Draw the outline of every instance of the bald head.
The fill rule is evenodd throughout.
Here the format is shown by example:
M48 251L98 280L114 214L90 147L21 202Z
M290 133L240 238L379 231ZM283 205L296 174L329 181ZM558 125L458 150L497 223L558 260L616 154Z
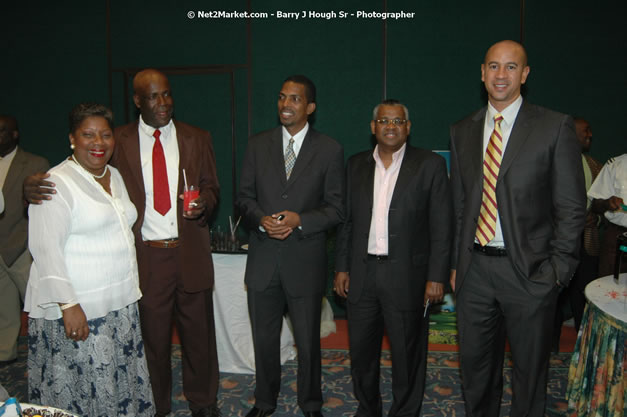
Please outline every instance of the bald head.
M17 145L19 137L18 125L15 117L8 115L0 115L0 158L5 156L15 149Z
M484 57L484 64L488 62L488 58L490 54L493 49L500 49L505 48L516 51L516 53L520 54L522 66L527 66L528 59L526 50L523 45L518 42L511 40L504 40L499 42L498 42L491 46L486 53Z
M140 110L143 121L147 124L155 128L159 128L166 125L170 122L174 109L174 105L169 82L165 74L155 69L146 69L136 74L133 81L134 97L134 103Z

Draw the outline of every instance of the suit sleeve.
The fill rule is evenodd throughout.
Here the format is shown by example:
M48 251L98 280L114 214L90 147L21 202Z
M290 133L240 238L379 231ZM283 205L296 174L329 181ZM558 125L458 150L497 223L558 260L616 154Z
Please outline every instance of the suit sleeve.
M450 143L451 154L450 163L451 174L450 179L452 198L453 215L453 223L452 240L450 265L453 270L457 269L457 264L461 235L462 220L465 198L462 183L459 174L459 167L458 156L455 144L455 126L451 126L450 133L451 140Z
M345 214L344 219L338 226L336 238L336 247L335 270L337 272L349 272L352 229L351 194L351 178L350 173L351 165L351 161L349 158L346 169L346 176L345 178L346 184L343 201L345 209Z
M241 172L237 205L245 225L252 231L258 231L261 219L265 214L258 203L257 197L256 174L256 166L257 162L256 147L258 140L249 140L245 153Z
M428 281L443 283L447 282L449 278L450 262L450 246L453 233L452 219L453 217L453 211L450 188L444 159L438 156L436 160L431 186L429 198L429 217L428 221L430 242L429 267L427 278Z
M343 220L344 214L343 200L344 194L344 165L343 148L338 145L329 148L328 155L324 155L323 160L329 161L324 175L322 202L318 207L299 213L301 220L302 230L303 234L311 234L325 231L335 226Z
M556 279L563 284L568 284L574 273L578 262L580 238L585 223L586 211L586 201L585 184L581 159L580 148L576 137L573 119L569 116L563 116L561 121L552 161L551 176L553 219L554 226L552 238L550 242L550 261L556 274Z
M217 176L215 155L211 136L209 132L205 132L201 142L201 161L199 186L201 195L204 199L206 204L205 213L206 218L210 217L218 203L219 193L219 186ZM200 221L201 226L205 224Z

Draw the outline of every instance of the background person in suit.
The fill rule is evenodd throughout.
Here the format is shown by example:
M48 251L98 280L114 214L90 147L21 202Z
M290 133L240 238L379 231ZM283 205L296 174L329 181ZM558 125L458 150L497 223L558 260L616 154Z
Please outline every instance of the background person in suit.
M28 220L23 200L22 185L25 178L37 172L45 172L49 167L48 161L42 157L31 154L18 147L19 133L17 120L13 116L5 115L0 115L0 186L4 203L4 213L0 214L0 364L14 361L17 356L17 341L21 324L20 316L26 288L32 258L27 248Z
M179 332L183 349L183 390L193 416L219 416L220 412L216 405L219 373L218 368L212 296L213 274L209 231L205 221L216 206L219 192L213 148L209 132L172 119L174 103L168 79L162 72L147 68L134 77L134 101L141 114L139 120L115 129L116 147L111 161L121 174L130 197L138 212L138 219L133 226L142 296L139 306L142 331L155 402L157 415L164 416L171 411L171 332L173 319ZM200 194L194 209L183 212L183 168L186 173L188 184L199 186ZM33 179L24 184L31 204L49 198L40 187L51 187L54 183Z
M347 307L352 375L355 396L359 402L356 416L382 416L382 405L379 385L381 344L385 327L391 344L393 375L393 403L387 416L419 416L424 391L429 322L426 305L441 301L450 266L449 259L452 230L452 206L445 160L430 151L413 147L406 143L411 127L407 108L396 100L386 100L375 107L370 125L377 142L375 149L359 153L348 160L346 180L346 216L338 232L334 289L341 297L348 297Z
M489 102L487 106L451 127L451 179L456 224L452 261L451 284L456 293L463 388L468 416L499 416L505 337L509 338L514 362L512 416L544 416L547 374L556 304L560 289L568 284L576 268L581 234L585 222L586 206L585 191L579 144L576 138L572 118L523 101L520 90L530 72L524 47L513 41L501 41L490 47L481 66L482 80L488 93Z
M321 416L322 396L321 390L320 333L321 303L326 284L326 232L338 224L343 216L343 149L335 140L314 130L307 122L316 107L315 85L301 74L286 79L282 86L278 100L278 114L282 126L257 134L249 140L242 169L238 205L245 222L250 229L250 240L245 279L248 290L248 303L255 349L256 374L255 407L247 413L248 417L268 416L274 412L280 387L280 330L286 306L293 324L295 341L298 351L298 376L297 381L298 403L305 416Z

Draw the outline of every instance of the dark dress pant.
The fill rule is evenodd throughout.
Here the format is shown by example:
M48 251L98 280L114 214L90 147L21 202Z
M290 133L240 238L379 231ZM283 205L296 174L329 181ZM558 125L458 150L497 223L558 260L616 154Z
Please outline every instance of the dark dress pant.
M348 302L348 321L352 377L355 396L359 403L356 417L380 417L382 413L382 404L379 386L380 382L380 366L382 339L385 329L391 344L393 402L388 413L389 417L409 417L419 416L423 398L426 373L426 360L428 345L428 315L423 317L423 309L413 310L400 310L394 294L398 289L393 288L390 261L380 261L376 259L368 259L367 274L360 298L356 303Z
M553 326L558 293L558 289L553 282L533 282L517 276L508 257L487 256L474 251L469 270L457 295L457 304L462 380L467 417L498 417L500 408L503 383L502 371L506 336L509 341L513 358L512 385L513 395L510 417L543 417L545 409L548 367L550 356Z
M248 287L248 304L254 344L256 373L255 406L261 410L275 409L280 388L281 374L280 351L280 336L283 319L286 309L291 320L298 357L297 392L298 405L305 412L318 411L322 408L321 373L320 330L322 294L313 294L301 297L291 297L285 290L281 282L282 278L277 271L266 289L257 292Z
M180 248L155 248L149 247L148 251L150 258L150 276L146 288L142 288L143 295L139 302L140 319L148 366L157 413L167 414L171 409L172 380L171 365L172 324L175 323L180 337L182 350L182 370L183 390L191 409L195 410L216 404L219 374L214 322L212 294L211 290L189 293L184 290L180 273Z

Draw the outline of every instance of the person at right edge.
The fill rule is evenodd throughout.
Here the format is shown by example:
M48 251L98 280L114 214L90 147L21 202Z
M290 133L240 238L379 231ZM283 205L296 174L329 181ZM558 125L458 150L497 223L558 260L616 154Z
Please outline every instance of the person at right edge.
M614 274L616 255L617 236L627 232L627 153L610 159L604 166L596 179L588 191L588 196L592 201L591 210L600 215L604 215L608 222L601 245L600 251L598 276L601 277ZM621 272L627 272L627 262L622 262Z
M515 41L505 40L490 46L481 69L481 77L488 94L488 105L451 127L451 178L455 223L454 245L452 249L451 285L456 292L462 381L467 416L499 416L503 384L502 371L506 337L510 343L513 362L511 417L541 417L545 410L548 367L556 306L559 292L569 283L577 267L580 242L586 215L586 199L580 148L571 117L529 103L522 98L520 91L530 72L524 47Z

